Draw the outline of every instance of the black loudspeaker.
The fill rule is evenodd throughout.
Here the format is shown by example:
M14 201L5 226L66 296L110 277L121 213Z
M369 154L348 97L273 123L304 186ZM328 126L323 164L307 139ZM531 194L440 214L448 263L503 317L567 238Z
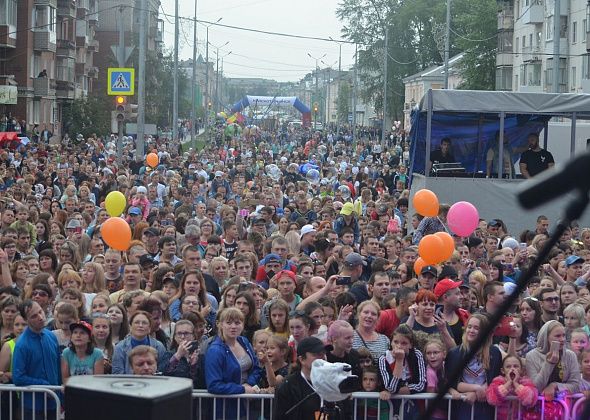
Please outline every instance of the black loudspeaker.
M192 381L188 379L158 376L123 376L98 375L94 376L73 376L68 379L65 391L65 420L153 420L170 419L179 420L191 420L192 412Z

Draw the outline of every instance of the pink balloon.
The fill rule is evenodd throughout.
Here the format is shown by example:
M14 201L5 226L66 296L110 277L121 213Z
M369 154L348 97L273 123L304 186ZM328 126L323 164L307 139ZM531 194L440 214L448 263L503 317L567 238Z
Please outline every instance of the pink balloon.
M468 237L477 227L479 223L479 215L475 205L465 201L461 201L452 205L447 216L448 227L457 235L463 237Z

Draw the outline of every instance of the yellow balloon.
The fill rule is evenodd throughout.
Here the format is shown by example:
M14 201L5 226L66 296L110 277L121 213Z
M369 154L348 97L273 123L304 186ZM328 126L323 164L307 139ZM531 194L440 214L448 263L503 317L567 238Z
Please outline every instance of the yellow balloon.
M126 206L126 198L121 192L117 191L111 191L107 196L105 202L105 208L110 217L117 217L121 215L124 211Z

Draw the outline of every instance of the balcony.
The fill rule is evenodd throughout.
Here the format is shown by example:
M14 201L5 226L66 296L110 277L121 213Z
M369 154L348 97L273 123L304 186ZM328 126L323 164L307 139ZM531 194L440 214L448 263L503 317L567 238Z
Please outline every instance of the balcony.
M88 76L92 78L98 78L99 71L98 67L94 66L88 68Z
M50 6L54 8L57 8L58 6L57 4L58 0L34 0L34 5L37 6Z
M33 44L34 50L56 52L56 33L47 31L34 31L34 40Z
M92 40L88 42L88 50L92 52L97 53L99 52L99 41L95 39Z
M582 78L581 81L581 85L583 93L587 93L586 94L590 93L590 79L584 78Z
M33 78L33 82L34 96L36 97L40 97L55 96L55 85L52 80L46 77L39 77Z
M86 63L84 62L76 62L75 67L75 72L76 76L78 76L86 74L87 69L86 68Z
M541 0L532 0L536 3L529 6L522 6L524 9L521 16L521 20L523 24L542 24L544 21L544 7Z
M528 46L523 48L522 53L522 60L525 62L536 62L541 61L541 56L542 52L540 47L536 46Z
M88 0L77 0L76 3L77 3L78 15L82 14L83 16L90 12L90 1Z
M511 53L500 53L500 52L496 54L496 67L512 66L513 64L513 54Z
M56 54L58 57L62 57L75 58L75 51L76 47L75 43L69 40L61 39L57 39L57 47Z
M2 24L0 27L0 48L16 48L16 41L17 35L15 26Z
M76 39L76 47L79 48L87 48L89 43L89 38L86 34L86 36L78 36L77 34Z
M498 24L497 29L500 30L512 30L514 27L514 16L512 12L513 11L502 11L498 13Z
M57 15L63 17L76 18L76 4L74 0L58 0L57 5Z

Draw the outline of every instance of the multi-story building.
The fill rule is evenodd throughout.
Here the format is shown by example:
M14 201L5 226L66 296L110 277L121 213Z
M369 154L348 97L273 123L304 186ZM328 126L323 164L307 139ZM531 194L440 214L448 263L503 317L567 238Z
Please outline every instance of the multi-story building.
M556 10L555 0L498 0L499 11L498 26L498 45L496 83L497 90L507 90L523 92L583 92L590 93L590 72L587 35L590 10L588 0L560 0L560 9ZM555 31L554 22L559 19L558 31Z
M411 126L410 118L412 109L418 104L426 92L430 89L444 89L445 83L445 65L434 65L420 72L409 76L403 79L405 90L404 117L404 129L409 130ZM462 77L459 69L463 54L459 54L449 59L449 66L448 89L455 89L462 83Z
M128 53L126 59L139 48L138 40L140 17L140 0L100 0L100 6L98 16L100 24L96 29L96 37L101 47L96 56L96 64L100 77L96 80L95 91L97 95L107 95L107 68L119 66L113 48L119 45L119 22L122 21L125 45ZM146 47L147 51L159 53L163 39L163 21L159 17L160 0L146 0L148 10L146 23L147 29L147 38ZM130 61L125 64L130 67Z
M207 107L207 102L212 100L214 94L215 74L213 62L206 63L201 54L199 54L196 61L196 86L197 90L196 97L198 106ZM193 68L192 59L189 59L179 62L179 68L185 73L189 80L189 84L192 80L192 76ZM190 88L188 94L190 97Z
M61 125L63 108L74 99L82 97L92 90L94 80L98 74L93 64L94 54L98 48L98 44L94 37L94 29L98 23L97 10L97 0L0 0L0 85L16 85L18 89L17 104L3 105L2 111L9 112L20 121L26 121L27 130L31 130L37 125L41 129L47 128L56 135L61 135Z

